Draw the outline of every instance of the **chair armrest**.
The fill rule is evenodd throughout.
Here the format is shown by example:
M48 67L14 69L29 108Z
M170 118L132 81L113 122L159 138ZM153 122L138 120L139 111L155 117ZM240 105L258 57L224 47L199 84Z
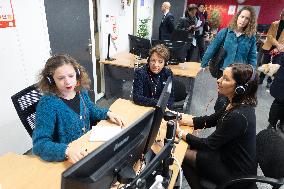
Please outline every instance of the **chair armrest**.
M284 185L284 178L276 179L268 177L260 176L247 176L245 177L241 177L233 179L225 183L220 186L219 186L215 189L225 189L229 186L239 183L256 183L254 182L266 183L276 187L279 188L283 185Z

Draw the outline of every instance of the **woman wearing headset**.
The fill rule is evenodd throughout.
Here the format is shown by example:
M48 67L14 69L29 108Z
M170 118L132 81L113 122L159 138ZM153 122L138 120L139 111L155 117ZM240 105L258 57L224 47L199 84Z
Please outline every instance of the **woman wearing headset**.
M108 119L120 126L124 125L122 118L106 109L99 108L95 106L89 97L87 91L90 87L90 80L85 69L71 57L63 54L59 54L48 59L44 68L39 76L38 88L44 93L39 102L36 109L35 128L33 132L33 153L38 156L47 161L63 161L67 159L69 162L74 163L78 161L88 154L84 149L77 148L67 145L77 139L91 129L90 121L95 121L104 119Z
M142 67L135 70L133 85L133 99L134 103L145 106L155 106L157 103L164 86L168 78L174 76L171 70L165 66L170 57L170 53L166 46L162 44L159 44L150 49L148 63ZM174 101L173 86L172 90L168 104L170 108Z
M219 93L226 96L229 100L228 104L224 108L209 116L194 117L188 120L181 120L179 124L192 126L196 129L200 129L212 127L216 127L216 129L211 135L206 138L200 138L185 132L178 127L176 133L181 138L185 140L190 145L190 149L187 150L183 164L183 168L185 176L192 187L193 188L200 188L199 177L205 178L210 180L217 184L224 182L235 176L252 175L256 175L256 119L254 107L257 105L257 97L258 77L251 65L245 64L233 64L224 69L222 77L217 80L218 88ZM240 188L248 188L247 186Z

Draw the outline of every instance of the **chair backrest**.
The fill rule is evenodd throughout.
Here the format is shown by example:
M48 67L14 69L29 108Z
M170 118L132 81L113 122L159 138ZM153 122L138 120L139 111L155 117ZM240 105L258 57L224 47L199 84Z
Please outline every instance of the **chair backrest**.
M174 79L173 79L174 95L174 101L177 102L184 100L185 100L185 99L187 95L186 88L184 84L184 83L181 82L181 81Z
M267 129L260 131L257 136L257 145L256 143L257 149L257 160L261 169L266 177L270 177L278 179L280 178L284 178L284 135L283 133L279 131L275 131L274 129Z
M30 136L32 136L32 133L35 126L35 119L36 107L39 100L42 95L42 94L35 85L32 85L28 87L12 96L11 98L13 102L14 106L21 121Z

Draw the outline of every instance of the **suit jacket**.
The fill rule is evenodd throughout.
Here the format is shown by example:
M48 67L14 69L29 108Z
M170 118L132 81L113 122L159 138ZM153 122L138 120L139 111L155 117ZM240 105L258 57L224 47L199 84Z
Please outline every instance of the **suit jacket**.
M196 25L196 21L197 21L196 17L192 17L188 16L190 17L181 17L177 25L176 29L179 30L183 30L188 31L188 33L192 35L194 32L194 28L193 28L190 30L188 30L189 27L193 25Z
M280 21L276 21L272 23L268 31L266 40L265 41L262 47L265 50L270 50L273 44L275 46L277 43L276 37L278 28L279 26ZM280 35L279 40L278 38L278 43L283 44L284 44L284 30L283 30ZM284 49L282 49L282 52L284 52Z
M175 28L174 23L174 15L173 17L172 13L168 12L165 17L161 22L159 28L159 39L162 40L170 40L172 32L173 32Z

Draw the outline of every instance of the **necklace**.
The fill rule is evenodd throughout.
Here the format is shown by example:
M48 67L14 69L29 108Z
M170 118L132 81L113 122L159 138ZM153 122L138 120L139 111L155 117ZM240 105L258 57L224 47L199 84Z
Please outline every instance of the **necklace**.
M159 74L156 80L156 81L155 83L155 79L154 79L152 74L149 72L148 73L149 77L151 82L154 89L154 90L151 91L151 96L154 97L157 93L157 88L158 82L160 78L160 76Z

